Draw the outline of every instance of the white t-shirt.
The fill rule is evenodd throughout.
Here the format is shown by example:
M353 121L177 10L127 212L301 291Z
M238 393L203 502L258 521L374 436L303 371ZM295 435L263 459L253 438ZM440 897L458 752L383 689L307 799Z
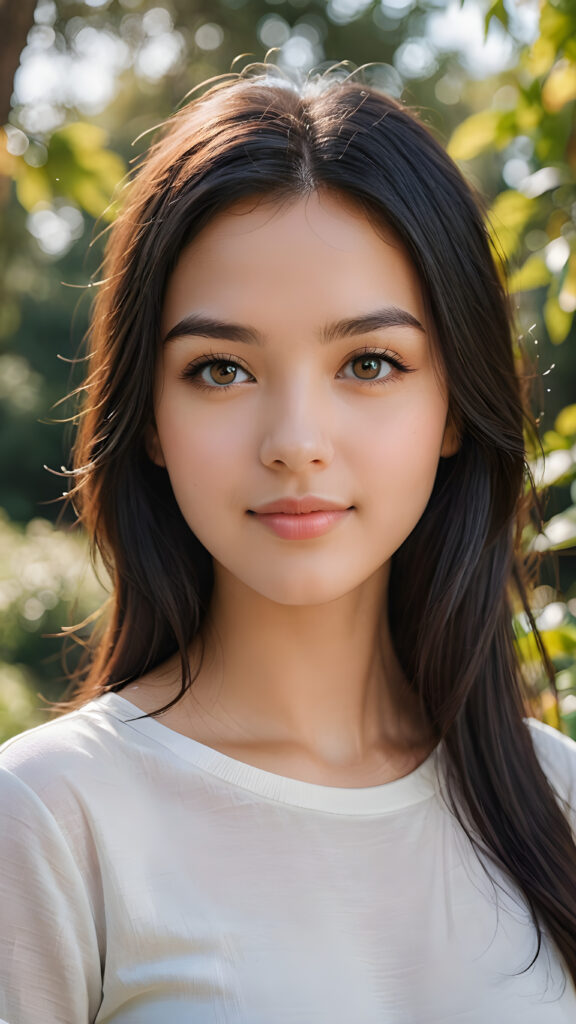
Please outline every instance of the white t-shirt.
M438 787L443 749L441 744L417 770L398 780L371 788L336 788L294 780L242 763L172 730L156 719L125 720L143 713L119 695L110 693L71 713L17 736L0 747L0 1018L14 1024L430 1024L575 1024L576 991L557 949L547 937L534 967L522 974L536 951L536 935L524 898L494 866L489 867L497 886L486 876L463 831L443 803ZM576 807L576 743L533 719L526 720L538 754L559 795Z

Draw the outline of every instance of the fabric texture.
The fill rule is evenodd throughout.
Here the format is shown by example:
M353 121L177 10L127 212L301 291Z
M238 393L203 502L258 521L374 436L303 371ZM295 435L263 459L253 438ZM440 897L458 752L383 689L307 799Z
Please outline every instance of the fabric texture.
M413 773L391 783L363 789L328 787L286 778L230 758L149 718L118 694L109 693L71 713L17 736L0 747L0 1018L8 1024L366 1024L567 1024L576 1021L576 991L558 951L546 935L536 963L523 974L536 951L536 934L522 894L491 864L488 876L464 832L441 799L442 745ZM560 799L568 801L572 828L576 830L576 743L533 719L526 719L538 756Z

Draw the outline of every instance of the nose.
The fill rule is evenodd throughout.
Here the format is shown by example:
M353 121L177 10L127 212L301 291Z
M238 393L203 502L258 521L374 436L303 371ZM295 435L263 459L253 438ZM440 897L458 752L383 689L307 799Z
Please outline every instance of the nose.
M329 465L333 458L334 451L330 428L328 411L317 392L313 394L301 387L281 396L275 396L266 412L260 448L260 460L267 468L279 468L283 466L296 473L314 465L318 468Z

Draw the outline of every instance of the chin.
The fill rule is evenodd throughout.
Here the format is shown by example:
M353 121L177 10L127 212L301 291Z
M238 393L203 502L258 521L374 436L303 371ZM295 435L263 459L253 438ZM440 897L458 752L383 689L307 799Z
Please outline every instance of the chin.
M244 580L245 584L264 598L278 604L297 607L309 607L323 605L338 600L359 587L365 581L356 579L346 580L328 579L325 573L321 578L317 575L304 576L301 572L289 579L281 579L279 574L274 578L254 580Z

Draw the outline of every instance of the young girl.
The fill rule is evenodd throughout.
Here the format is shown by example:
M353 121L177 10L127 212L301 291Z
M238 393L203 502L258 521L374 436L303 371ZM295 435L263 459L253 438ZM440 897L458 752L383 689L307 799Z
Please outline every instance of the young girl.
M521 383L515 370L510 313L478 206L457 168L414 115L379 91L337 75L312 76L302 85L259 70L223 78L178 113L143 163L111 235L91 329L91 360L75 453L73 499L113 578L113 605L86 680L65 714L4 744L1 754L0 1015L11 1024L556 1024L576 1020L576 743L528 715L512 630L512 610L528 605L518 541L525 472Z

